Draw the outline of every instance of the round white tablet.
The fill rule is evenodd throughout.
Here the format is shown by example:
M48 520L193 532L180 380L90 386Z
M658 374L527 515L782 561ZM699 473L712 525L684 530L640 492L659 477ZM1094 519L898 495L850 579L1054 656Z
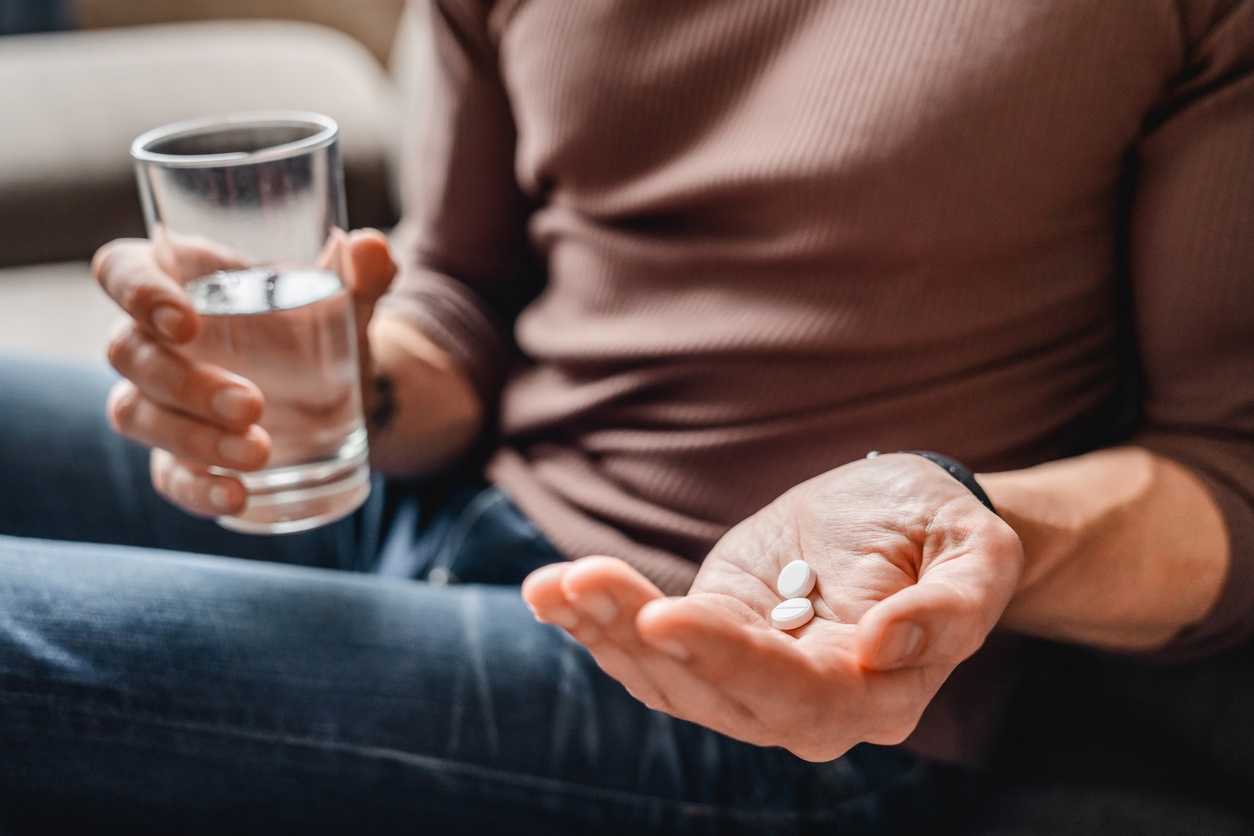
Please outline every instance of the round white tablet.
M809 595L815 586L816 572L803 560L794 560L784 567L778 576L777 587L779 594L786 599L795 598L803 598Z
M772 610L771 617L773 626L782 630L791 630L803 626L813 618L814 612L812 602L807 598L791 598L780 603Z

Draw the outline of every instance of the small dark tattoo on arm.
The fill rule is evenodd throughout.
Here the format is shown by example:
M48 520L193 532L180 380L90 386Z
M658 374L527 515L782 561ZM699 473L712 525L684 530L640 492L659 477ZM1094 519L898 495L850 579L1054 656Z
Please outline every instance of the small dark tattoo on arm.
M371 428L376 431L387 430L393 421L398 408L396 397L395 385L387 375L379 375L373 378L373 386L375 397L373 406L370 412L369 419Z

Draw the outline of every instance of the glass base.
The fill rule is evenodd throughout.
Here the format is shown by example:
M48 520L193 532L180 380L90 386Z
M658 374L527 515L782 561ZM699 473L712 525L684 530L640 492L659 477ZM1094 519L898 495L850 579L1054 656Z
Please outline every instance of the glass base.
M354 437L341 451L341 456L331 461L264 470L255 473L231 474L241 479L249 493L247 506L240 514L217 517L216 522L224 528L244 533L273 535L293 533L321 527L350 515L364 503L371 490L364 430L360 430L360 443Z

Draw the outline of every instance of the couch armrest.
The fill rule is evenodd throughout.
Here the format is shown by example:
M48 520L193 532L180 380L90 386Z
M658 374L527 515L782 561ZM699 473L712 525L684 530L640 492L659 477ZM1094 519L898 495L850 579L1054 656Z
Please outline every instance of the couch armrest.
M340 122L350 220L354 225L388 226L396 219L388 194L388 157L396 139L395 91L380 65L358 42L339 32L311 24L291 22L215 22L7 37L0 58L0 192L0 266L89 257L96 247L114 237L144 234L129 153L132 138L152 127L201 115L263 109L309 110L328 114Z
M87 29L207 20L240 19L274 19L307 21L332 27L351 35L366 46L382 64L386 63L392 44L394 31L406 0L178 0L70 0L73 18L79 26Z

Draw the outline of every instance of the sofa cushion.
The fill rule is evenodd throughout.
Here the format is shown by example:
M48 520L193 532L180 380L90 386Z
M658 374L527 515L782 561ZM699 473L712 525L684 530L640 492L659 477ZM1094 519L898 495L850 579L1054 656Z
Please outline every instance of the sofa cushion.
M340 32L304 22L201 22L197 23L6 37L0 56L0 190L0 265L83 258L112 237L144 234L129 152L130 141L150 128L191 117L237 111L272 109L308 110L328 114L340 123L350 221L355 225L387 226L396 216L389 196L387 162L396 136L395 95L387 76L365 47Z
M121 310L104 293L94 279L86 262L70 262L0 269L0 355L17 354L51 357L99 366L104 365L107 339L113 325L121 316Z
M386 63L393 43L393 32L406 0L243 0L83 0L62 0L70 5L71 17L77 26L88 29L200 20L259 19L301 20L326 25L343 31L365 44L381 63Z

